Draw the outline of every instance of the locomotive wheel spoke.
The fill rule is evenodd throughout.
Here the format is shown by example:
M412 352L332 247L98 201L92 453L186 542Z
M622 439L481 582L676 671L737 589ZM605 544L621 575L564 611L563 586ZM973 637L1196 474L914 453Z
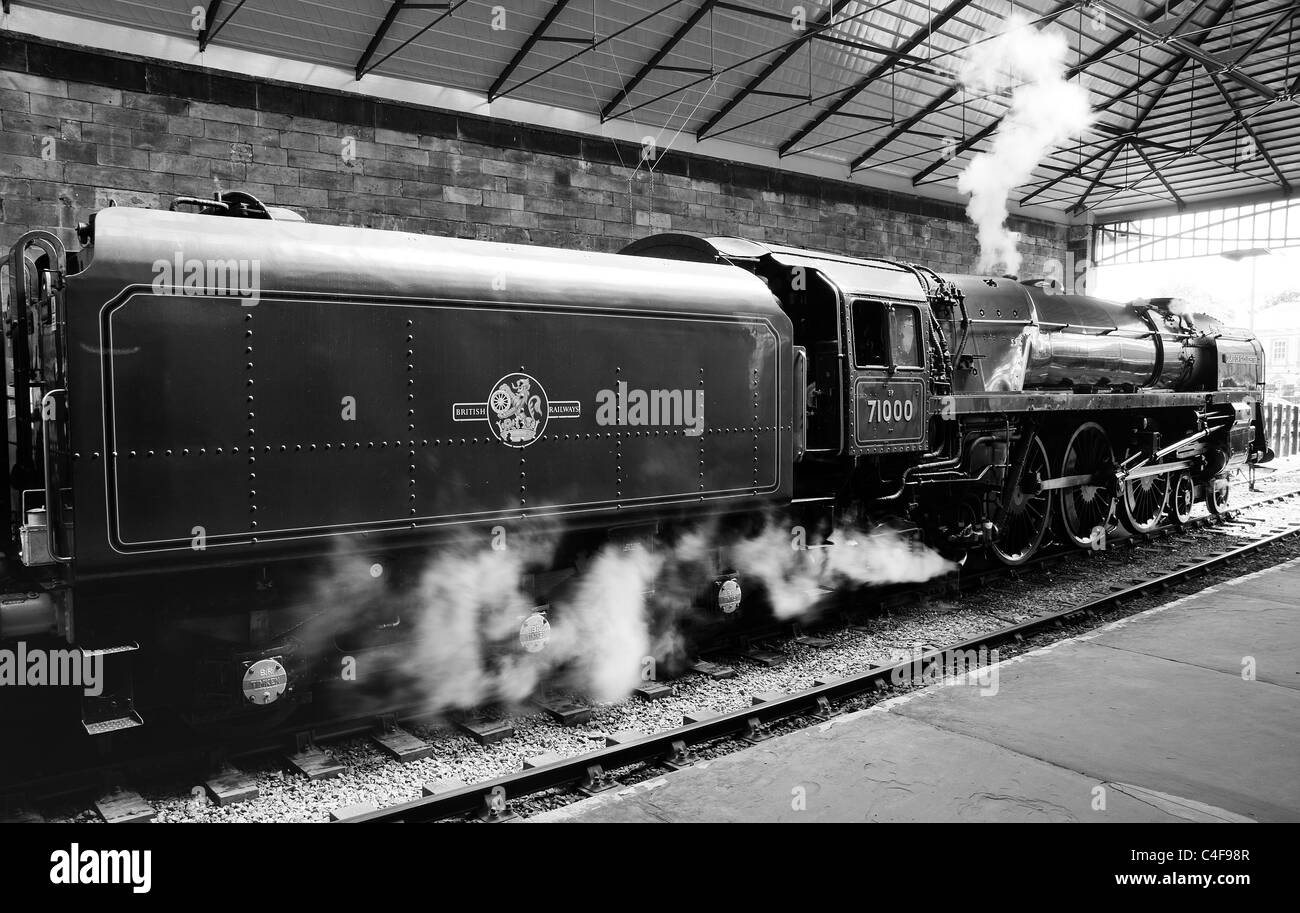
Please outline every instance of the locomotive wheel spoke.
M1221 476L1207 481L1205 497L1206 505L1212 515L1219 516L1229 509L1229 502L1231 487L1227 477Z
M1054 492L1050 490L1027 495L1017 480L998 535L991 547L994 556L1003 563L1012 566L1024 564L1035 554L1043 541L1050 522ZM1030 449L1024 464L1020 479L1044 478L1049 475L1049 464L1046 448L1036 434L1028 445Z
M1171 476L1165 475L1143 477L1134 481L1126 481L1122 488L1119 506L1120 519L1126 529L1134 533L1145 533L1157 528L1164 514L1169 498Z
M1175 520L1180 523L1185 523L1190 519L1194 502L1194 484L1191 476L1184 472L1179 472L1174 482L1170 509Z
M1065 540L1079 547L1090 547L1094 530L1098 525L1108 530L1112 527L1115 515L1115 486L1108 484L1086 484L1065 490L1060 502L1059 519L1060 532ZM1062 457L1060 476L1108 473L1114 468L1114 454L1107 434L1099 424L1089 422L1079 426L1071 437Z

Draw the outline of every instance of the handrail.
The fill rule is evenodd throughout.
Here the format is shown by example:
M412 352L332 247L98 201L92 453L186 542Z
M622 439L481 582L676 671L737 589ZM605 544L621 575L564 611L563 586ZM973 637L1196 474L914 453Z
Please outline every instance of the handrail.
M38 229L22 234L11 247L9 258L11 296L9 304L13 324L12 339L13 386L16 415L14 445L17 450L13 469L6 468L10 484L24 489L34 480L35 468L32 464L30 393L33 368L28 336L33 324L29 323L30 306L27 283L27 248L36 246L48 257L50 270L57 271L63 269L66 253L62 241L52 232Z
M46 517L49 534L49 555L58 564L69 564L74 558L60 554L58 535L62 525L63 514L61 498L57 498L51 473L51 467L54 457L50 443L50 435L48 429L50 414L56 410L49 408L57 395L66 395L66 389L60 388L47 392L43 397L41 403L42 444L43 458Z

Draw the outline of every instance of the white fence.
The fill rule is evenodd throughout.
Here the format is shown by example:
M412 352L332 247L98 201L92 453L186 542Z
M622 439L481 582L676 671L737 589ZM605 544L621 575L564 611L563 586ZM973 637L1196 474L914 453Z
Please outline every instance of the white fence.
M1300 406L1281 401L1267 401L1263 408L1266 425L1266 434L1271 446L1278 458L1294 456L1300 453Z

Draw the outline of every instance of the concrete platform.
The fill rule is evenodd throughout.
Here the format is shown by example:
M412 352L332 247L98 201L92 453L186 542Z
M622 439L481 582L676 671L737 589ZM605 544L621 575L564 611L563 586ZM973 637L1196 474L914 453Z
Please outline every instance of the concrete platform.
M964 679L915 691L881 704L624 790L615 791L530 819L536 821L622 822L783 821L1078 821L1082 822L1177 821L1300 821L1300 559L1176 601L1092 632L996 665L996 689Z

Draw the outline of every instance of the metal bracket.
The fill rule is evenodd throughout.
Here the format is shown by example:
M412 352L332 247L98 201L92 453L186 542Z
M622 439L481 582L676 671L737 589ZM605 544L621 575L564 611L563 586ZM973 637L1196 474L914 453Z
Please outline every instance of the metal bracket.
M667 767L673 770L678 770L692 765L696 759L695 755L687 746L684 740L673 740L670 745L670 753L663 763Z
M502 823L515 819L519 816L510 809L504 790L497 787L483 797L483 807L476 815L477 820L484 823Z
M584 776L578 787L578 791L586 795L591 796L601 792L616 788L622 785L618 780L606 774L600 764L595 764L587 766Z
M828 698L824 696L820 696L816 698L817 711L812 714L813 718L825 721L841 713L833 708Z
M741 735L741 739L752 744L763 741L772 737L772 733L768 731L768 726L756 716L747 719L745 723L745 727Z

